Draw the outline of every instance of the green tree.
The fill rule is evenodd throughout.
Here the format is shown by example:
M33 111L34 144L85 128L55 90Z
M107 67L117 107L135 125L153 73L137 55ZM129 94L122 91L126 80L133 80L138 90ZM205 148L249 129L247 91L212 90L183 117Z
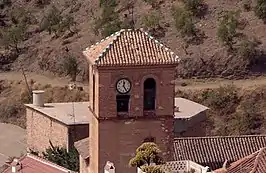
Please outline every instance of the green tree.
M204 3L204 1L202 0L182 0L183 4L184 2L184 7L186 11L188 11L193 12L191 13L195 16L199 16L201 12L204 12L202 11L206 9L203 9Z
M247 59L251 61L254 60L251 58L254 58L256 56L257 52L257 44L247 39L243 39L245 40L242 40L238 49L238 54L243 58Z
M142 166L141 168L143 172L148 173L164 173L164 171L162 171L162 170L159 166L153 165L154 166L149 165L151 166Z
M46 15L41 22L41 30L45 30L49 32L49 34L54 33L57 38L59 33L59 29L61 32L62 28L60 29L60 24L63 18L61 15L61 13L55 6L51 6L53 7L48 11L47 17Z
M60 27L60 32L65 32L67 30L71 33L75 33L76 31L76 29L72 30L72 26L75 26L76 24L76 23L73 16L67 15L62 19L62 20L60 24L59 23Z
M79 72L79 65L77 60L76 57L75 57L72 55L68 56L66 56L64 60L63 65L64 70L66 73L66 75L70 75L70 76L72 80L72 81L76 81L76 77Z
M239 22L238 23L239 13L240 15L239 11L235 12L233 11L229 11L231 12L228 12L223 16L218 28L217 35L219 39L223 44L223 45L228 46L229 50L231 50L233 49L234 39L237 33L237 29Z
M10 6L12 4L11 0L0 0L0 9L2 9L7 6Z
M173 16L175 21L175 25L177 29L181 34L183 36L187 36L191 37L196 36L197 30L193 20L193 13L189 11L185 10L181 8L173 8Z
M68 151L64 148L63 147L53 146L53 145L50 141L50 147L45 150L46 151L42 153L44 158L56 164L66 168L73 171L79 171L79 155L76 149L74 148L73 148Z
M152 13L145 15L142 19L143 24L147 27L150 28L155 28L159 26L160 24L161 17L159 13L153 12Z
M255 7L255 12L256 16L257 16L261 19L265 21L266 21L266 1L264 0L257 0L257 3Z
M236 133L242 135L260 134L261 133L260 129L263 124L264 124L265 120L262 114L258 110L257 101L251 100L250 100L243 102L240 106L240 111L235 113L235 115L231 118L233 119L232 122L231 126Z
M148 3L153 7L151 8L156 8L157 10L160 6L159 7L160 3L159 5L159 0L144 0L144 2Z
M26 34L27 26L23 24L18 24L20 25L15 25L10 27L10 28L2 30L2 34L1 32L2 38L2 42L6 47L10 48L14 48L18 54L20 51L19 47L18 45L26 38Z
M10 12L11 21L16 25L18 24L22 24L29 25L35 23L37 21L35 17L34 17L30 11L26 10L22 7L18 7L14 9Z
M117 4L116 0L102 0L100 1L100 5L102 8L102 12L101 17L95 20L95 24L94 29L95 34L101 33L104 37L108 36L117 31L121 29L122 23L119 18L119 16L118 12L115 11Z
M155 143L151 142L146 142L136 149L136 153L135 157L130 160L129 163L130 166L135 167L141 168L143 170L148 171L151 173L162 173L158 171L161 171L159 167L155 165L159 165L163 164L164 162L161 156L160 155L161 151ZM152 164L156 164L154 165Z

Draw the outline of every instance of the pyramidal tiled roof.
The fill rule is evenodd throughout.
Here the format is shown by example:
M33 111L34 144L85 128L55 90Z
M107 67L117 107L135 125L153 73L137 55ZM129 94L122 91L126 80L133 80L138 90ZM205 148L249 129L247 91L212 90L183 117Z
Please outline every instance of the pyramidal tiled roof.
M259 150L264 147L266 147L266 135L244 135L242 136L223 136L201 137L175 138L174 143L174 154L175 160L190 160L200 164L204 166L208 166L214 169L221 168L226 159L231 163L236 161Z
M123 29L119 31L104 39L92 46L87 48L83 53L91 63L100 66L117 66L144 65L148 65L171 64L176 64L180 61L179 57L175 55L172 51L146 32L141 29L131 30L133 29Z

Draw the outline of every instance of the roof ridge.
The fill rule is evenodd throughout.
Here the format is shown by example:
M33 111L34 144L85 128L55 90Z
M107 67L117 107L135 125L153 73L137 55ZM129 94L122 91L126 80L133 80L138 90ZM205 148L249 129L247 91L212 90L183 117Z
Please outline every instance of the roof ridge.
M252 169L250 173L255 173L258 167L259 162L260 160L260 156L261 156L266 153L264 153L266 149L265 147L263 148L261 148L258 152L257 150L258 153L255 159L254 167Z
M240 164L248 159L250 159L256 155L255 161L260 151L259 149L258 151L254 152L253 153L242 158L232 163L231 162L230 169L232 169L239 166Z
M106 37L100 41L98 42L97 42L89 47L86 48L86 50L88 50L107 40L111 37L114 37L114 39L108 44L106 48L103 49L103 50L94 61L95 63L99 63L107 52L110 50L113 45L119 38L123 33L133 31L138 31L144 33L147 37L155 42L155 44L159 45L161 49L163 49L167 52L169 52L171 56L172 56L179 62L181 60L178 55L175 55L175 54L170 48L163 44L154 37L152 36L146 31L145 32L143 28L140 28L136 29L122 29L116 32L111 35Z
M167 46L163 44L154 37L151 35L146 31L145 32L143 28L141 28L136 30L139 30L149 37L150 39L155 41L155 43L160 45L161 48L165 47L164 48L165 50L169 52L170 52L171 56L172 55L176 54L172 51L171 50L171 49L167 47ZM181 60L180 59L177 55L175 55L177 59Z
M197 137L178 137L174 138L174 140L187 139L211 139L226 138L239 138L254 137L266 137L266 135L235 135L233 136L213 136Z
M35 160L39 161L44 164L48 165L60 170L64 171L68 173L69 171L71 172L75 172L68 169L54 163L50 161L44 159L38 156L32 155L34 154L27 153L26 156Z
M122 35L120 34L125 32L125 29L121 29L121 30L114 33L112 35L107 37L100 42L102 42L110 38L111 37L115 36L115 37L108 45L99 56L99 58L98 56L95 60L95 63L98 63L110 49L113 44L117 41L119 36L120 36Z

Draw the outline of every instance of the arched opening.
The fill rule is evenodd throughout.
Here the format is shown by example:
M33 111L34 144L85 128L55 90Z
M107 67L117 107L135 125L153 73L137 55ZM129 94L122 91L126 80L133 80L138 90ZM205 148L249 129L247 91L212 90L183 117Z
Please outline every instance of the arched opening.
M144 85L144 110L155 110L156 91L156 83L154 79L153 78L149 78L145 80Z
M148 142L155 142L155 137L151 136L146 137L143 141L143 143Z

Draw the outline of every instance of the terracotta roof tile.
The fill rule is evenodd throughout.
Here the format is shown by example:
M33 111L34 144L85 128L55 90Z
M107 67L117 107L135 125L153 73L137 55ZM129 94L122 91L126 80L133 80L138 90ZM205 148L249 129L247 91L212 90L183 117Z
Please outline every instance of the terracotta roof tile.
M134 30L129 29L127 30L123 29L104 39L99 43L88 48L83 52L90 62L98 66L112 66L117 65L121 66L126 65L146 65L169 64L176 64L180 61L179 57L174 54L170 49L166 47L147 33L140 29Z
M266 148L263 148L258 151L251 154L237 161L232 163L226 170L227 173L265 173L266 171ZM220 170L215 170L215 173L218 173L219 171Z
M76 148L83 159L85 159L89 158L89 137L88 137L86 138L85 138L74 143L75 148Z
M176 160L191 160L204 166L208 166L214 169L221 168L225 160L227 160L231 163L240 159L257 151L261 148L266 147L266 136L262 135L246 135L244 136L234 136L212 137L197 137L179 138L175 138L174 144L174 148L175 152L174 155Z
M62 167L51 162L38 157L30 154L28 154L19 159L19 162L21 166L21 170L17 172L30 173L74 173L74 172ZM11 167L10 167L3 171L3 173L11 173Z

